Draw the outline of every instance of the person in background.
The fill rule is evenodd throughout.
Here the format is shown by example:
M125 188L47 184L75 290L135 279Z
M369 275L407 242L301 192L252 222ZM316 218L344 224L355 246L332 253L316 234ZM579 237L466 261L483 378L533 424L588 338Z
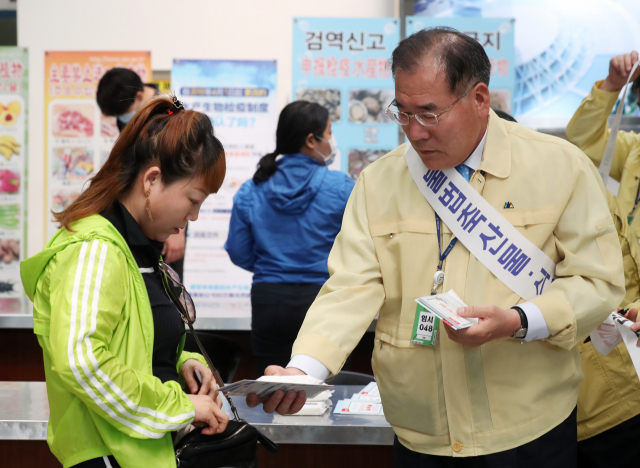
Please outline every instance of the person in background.
M579 345L585 377L581 383L578 401L578 452L579 466L586 468L608 468L627 467L640 457L640 447L637 443L640 433L640 382L625 344L621 343L608 356L602 356L588 340ZM638 270L640 264L639 239L640 217L635 217L640 194L640 137L637 133L620 131L617 136L616 148L610 176L621 183L617 198L607 190L609 206L615 223L622 249L625 272L626 294L620 306L629 309L628 318L635 320L639 303L640 276ZM586 97L566 128L567 139L578 146L598 165L602 159L609 136L608 118L638 56L637 51L613 57L609 65L609 74L605 80L596 82L590 94ZM631 91L640 102L640 69L636 74Z
M224 246L234 264L254 273L251 294L252 316L252 348L259 376L267 366L275 362L283 366L289 361L293 344L310 305L329 276L327 259L335 238L341 227L343 213L354 183L345 173L327 170L336 155L337 149L327 109L315 103L304 101L296 101L286 106L280 114L276 134L276 149L262 158L253 179L244 183L234 198L228 238Z
M137 112L152 99L158 95L158 89L156 85L147 83L143 84L138 74L131 70L124 68L112 68L104 74L98 85L96 99L102 113L106 116L114 116L120 133L126 125ZM184 260L186 245L186 227L177 234L171 236L165 241L162 252L165 261L183 278Z
M222 410L211 371L200 354L184 352L185 328L179 311L162 284L167 266L159 260L163 241L189 220L195 221L206 196L217 192L224 179L226 167L224 149L216 137L210 119L204 114L185 110L179 101L160 97L144 106L125 128L104 165L94 177L89 187L64 211L54 214L61 227L42 252L21 263L21 276L25 291L34 304L34 331L43 350L49 407L48 442L52 452L65 467L92 468L127 468L176 466L171 433L191 424L209 424L203 434L223 433L229 418ZM202 376L201 386L196 380L196 372Z
M609 135L608 119L623 87L627 81L633 65L638 59L638 52L632 52L614 57L610 60L608 77L604 80L595 83L589 95L585 98L567 126L566 131L566 139L582 149L597 167L602 160ZM636 216L640 199L640 133L620 131L617 135L616 147L610 172L610 176L621 184L616 197L624 215L628 217L631 230L636 239L640 239L640 216ZM633 82L631 91L640 102L640 66L631 78Z

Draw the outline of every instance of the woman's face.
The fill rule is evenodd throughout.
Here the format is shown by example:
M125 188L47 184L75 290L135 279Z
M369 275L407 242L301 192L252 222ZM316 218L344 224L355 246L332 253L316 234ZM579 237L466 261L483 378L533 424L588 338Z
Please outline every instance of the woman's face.
M145 190L151 190L148 198L150 202L150 209L153 221L146 214L140 217L140 224L146 236L151 239L163 242L171 235L176 234L187 225L187 221L197 221L201 206L209 194L202 176L179 180L169 185L164 185L160 176L153 181L145 179Z
M331 154L331 148L329 142L332 136L331 119L329 118L326 125L325 129L322 135L323 140L319 140L317 149L321 153L326 157Z

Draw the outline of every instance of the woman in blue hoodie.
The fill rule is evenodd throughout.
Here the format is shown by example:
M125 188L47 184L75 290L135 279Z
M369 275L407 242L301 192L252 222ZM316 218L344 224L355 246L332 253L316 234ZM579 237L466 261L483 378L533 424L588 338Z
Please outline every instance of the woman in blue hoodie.
M335 238L340 229L344 210L354 183L345 173L326 169L335 157L337 150L327 109L317 104L306 101L296 101L286 106L280 114L276 134L276 150L262 157L253 179L244 183L234 198L229 234L225 247L235 265L254 273L251 295L252 309L252 345L259 376L269 364L286 366L291 356L291 349L308 309L329 276L327 259Z

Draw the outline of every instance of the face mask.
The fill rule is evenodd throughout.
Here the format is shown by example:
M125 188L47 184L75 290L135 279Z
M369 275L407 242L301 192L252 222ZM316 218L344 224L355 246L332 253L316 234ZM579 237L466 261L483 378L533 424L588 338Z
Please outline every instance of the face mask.
M124 114L121 115L117 117L121 122L125 124L128 123L135 114L136 113L135 111L131 111L131 112Z
M326 156L319 151L315 150L318 154L322 156L325 166L331 165L334 161L339 152L337 145L337 142L333 134L328 141L331 149L330 155ZM323 141L327 141L321 137L316 137Z

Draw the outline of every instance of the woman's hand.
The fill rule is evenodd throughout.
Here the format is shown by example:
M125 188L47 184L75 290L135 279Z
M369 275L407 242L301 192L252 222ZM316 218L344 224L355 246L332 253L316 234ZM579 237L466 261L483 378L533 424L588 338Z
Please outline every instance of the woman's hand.
M222 433L226 428L229 421L229 417L208 395L188 395L195 409L195 417L192 423L197 426L207 425L210 426L202 430L202 434L211 435Z
M222 400L217 391L218 386L215 381L211 370L199 361L195 359L188 359L182 366L180 371L186 382L191 394L208 396L213 401L221 408L222 406ZM198 382L196 371L200 374L201 383Z
M172 263L184 257L185 253L185 247L186 243L185 236L185 229L181 229L179 233L169 236L164 243L162 254L163 258L166 263Z

